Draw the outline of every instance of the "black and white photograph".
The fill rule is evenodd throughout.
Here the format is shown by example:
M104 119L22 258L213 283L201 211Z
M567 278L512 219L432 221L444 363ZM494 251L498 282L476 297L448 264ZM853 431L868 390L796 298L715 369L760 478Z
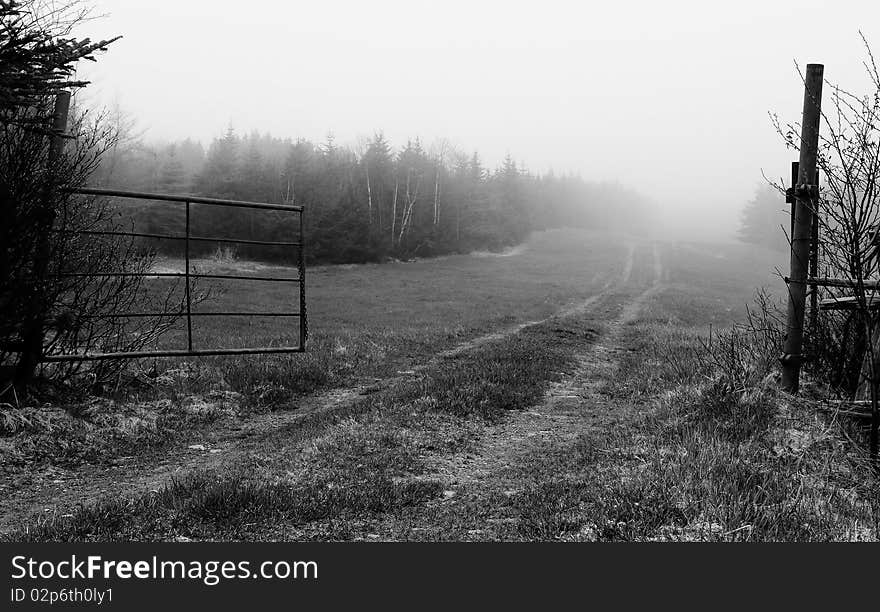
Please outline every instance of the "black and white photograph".
M0 542L8 544L171 544L182 555L203 543L356 543L357 555L388 542L402 559L420 543L525 543L570 543L583 555L597 542L876 542L880 531L880 4L852 1L464 1L0 0ZM14 579L4 596L12 605L41 594L14 581L66 577L26 553L2 571ZM162 575L163 560L90 562L74 572ZM43 603L98 607L106 594L94 583L89 590L46 592ZM318 566L289 558L266 579L307 578Z

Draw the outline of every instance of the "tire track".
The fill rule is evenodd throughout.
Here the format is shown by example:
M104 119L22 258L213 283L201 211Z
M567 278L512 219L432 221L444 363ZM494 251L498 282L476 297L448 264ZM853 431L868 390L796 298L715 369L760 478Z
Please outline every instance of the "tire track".
M636 248L635 244L629 244L623 270L620 277L609 279L598 293L575 305L563 309L544 319L530 321L496 332L489 333L466 342L446 351L441 352L431 361L418 368L423 369L431 365L440 359L446 359L454 357L489 343L502 340L531 327L543 324L553 319L566 318L586 312L592 306L599 301L607 297L611 292L628 283L632 275Z
M550 386L541 404L528 411L512 412L502 423L487 428L479 452L437 461L437 472L427 477L439 478L447 483L449 499L454 498L457 488L500 489L507 495L515 494L518 481L504 475L510 466L527 462L529 455L548 445L563 445L573 442L589 428L603 426L623 416L620 412L609 412L607 399L601 395L601 387L615 372L626 326L636 321L647 302L663 288L662 281L664 273L659 247L655 242L651 250L653 278L649 286L624 303L617 316L605 324L605 330L591 347L576 357L577 365L574 372ZM614 296L610 289L565 312L564 316L580 316L603 298ZM628 265L618 288L622 288L632 278L632 265ZM634 261L631 250L630 264Z
M22 519L41 513L47 516L81 504L88 504L100 498L134 494L159 489L174 478L196 470L217 469L236 464L258 450L270 436L279 435L316 416L343 410L354 405L368 395L385 390L407 380L443 360L451 359L481 346L507 338L526 329L554 319L565 318L585 312L600 301L606 299L630 281L634 266L636 245L628 244L622 272L605 283L598 293L575 305L567 307L544 319L526 322L500 331L489 333L467 341L440 353L402 374L368 384L332 389L302 398L296 410L274 412L220 425L203 437L202 451L179 447L164 450L162 458L158 463L109 467L86 467L75 472L66 481L52 480L53 476L34 475L33 482L41 485L27 491L7 492L0 500L0 534L14 529Z

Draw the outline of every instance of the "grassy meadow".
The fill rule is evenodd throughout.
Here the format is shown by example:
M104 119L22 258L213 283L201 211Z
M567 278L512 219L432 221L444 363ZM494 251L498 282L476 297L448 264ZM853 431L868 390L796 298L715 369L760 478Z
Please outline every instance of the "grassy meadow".
M96 397L66 398L3 414L4 434L0 441L4 468L17 474L35 464L75 469L84 463L100 465L152 449L165 453L169 444L180 443L215 423L245 420L254 414L298 409L306 396L323 389L367 387L485 334L543 318L598 291L623 270L628 251L624 238L574 230L539 233L514 253L480 253L401 263L315 267L307 272L310 337L306 354L235 357L147 359L132 363L129 371ZM265 318L211 318L193 319L195 347L225 347L298 345L297 321ZM243 281L223 281L211 286L212 298L198 305L196 311L298 310L297 286ZM193 263L199 271L286 277L296 276L296 269L238 261L202 259ZM186 343L184 322L165 334L158 348L184 348ZM157 261L157 270L182 270L182 261ZM147 280L147 290L155 290L150 284L170 281Z
M564 306L589 296L611 278L625 262L627 250L624 239L591 232L558 230L537 234L524 246L502 253L478 253L396 263L320 266L307 270L307 293L310 325L316 345L330 337L343 342L375 342L379 351L392 350L410 340L441 345L508 324L544 318ZM205 311L298 310L299 296L297 285L240 281L207 281L213 296L200 306ZM299 333L290 322L256 318L252 321L205 319L194 326L194 340L206 347L236 347L256 344L275 345L286 341L296 346ZM212 272L288 278L297 276L297 268L208 259L194 262L194 267ZM182 269L182 261L168 260L158 262L163 268ZM164 342L170 346L182 339L183 326Z
M6 438L5 452L19 452L21 466L50 465L50 475L76 490L78 477L103 478L109 486L77 509L68 494L25 500L47 508L6 521L4 538L38 540L758 540L877 539L873 505L878 496L856 429L820 410L821 391L807 376L804 395L796 399L776 391L773 358L755 359L755 338L734 327L757 287L780 288L772 270L783 256L740 246L634 241L573 231L537 234L522 251L506 256L481 254L395 264L319 268L309 272L312 347L307 355L240 359L221 358L163 366L151 384L118 391L97 413L63 417L77 426L52 432L72 448L96 450L98 434L113 433L105 451L76 454L26 454L43 434L31 427ZM160 456L171 467L190 466L157 484L111 491L117 477L155 468ZM212 339L264 340L278 338L269 328L238 328L210 319ZM234 441L216 432L268 420L269 426ZM252 296L242 291L220 296L236 307ZM136 459L99 472L124 452ZM337 402L326 400L343 387L357 390ZM7 470L9 488L25 481ZM142 424L123 427L119 413ZM92 429L77 438L76 427Z
M628 250L625 238L574 230L556 230L538 234L520 248L502 253L479 253L397 263L323 266L307 270L308 353L304 355L211 358L203 360L146 360L140 365L174 376L182 369L195 389L223 387L249 395L265 393L284 399L328 385L357 384L393 374L400 369L482 335L546 317L597 292L624 269ZM209 348L299 345L299 330L296 318L209 318L193 319L194 346ZM193 311L298 311L299 297L297 285L240 281L213 281L203 287L212 295ZM290 278L297 276L296 268L256 265L251 262L198 260L194 267L209 272ZM185 322L181 322L162 338L161 347L183 348L186 344ZM181 261L159 261L163 268L182 270Z

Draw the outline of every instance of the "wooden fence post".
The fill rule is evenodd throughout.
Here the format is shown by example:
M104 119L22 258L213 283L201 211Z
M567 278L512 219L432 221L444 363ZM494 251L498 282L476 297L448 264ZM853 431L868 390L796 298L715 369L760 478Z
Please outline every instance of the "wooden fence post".
M818 278L819 274L819 257L820 245L819 240L820 210L820 200L818 196L818 191L820 183L820 174L818 168L815 173L815 179L813 184L816 186L816 197L813 201L813 211L811 227L810 256L808 273L810 278ZM816 347L816 337L818 330L818 324L819 302L818 298L819 286L815 283L810 285L810 323L809 330L811 347Z
M791 188L786 193L786 203L791 204L790 215L790 228L788 237L790 241L793 237L795 220L796 202L794 195L794 190L797 184L799 163L796 161L791 163Z
M16 387L23 389L30 383L43 356L46 309L46 283L50 265L51 249L50 232L55 219L55 212L53 200L58 180L57 173L65 142L71 96L70 92L61 92L56 96L52 121L52 132L47 160L45 189L38 214L39 226L36 230L36 248L32 274L33 294L29 316L23 327L22 338L22 350L16 370L15 379Z
M819 252L819 226L820 222L819 213L819 199L814 202L811 230L809 269L808 273L810 278L817 278L819 274L818 270ZM794 192L798 182L799 162L795 161L791 165L791 188L786 191L786 203L791 204L790 215L790 223L789 240L793 236L796 210ZM818 328L818 313L819 309L818 296L818 285L812 282L809 286L810 300L810 323L809 328L811 343ZM818 189L820 179L819 171L817 168L816 173L815 184Z
M795 217L791 240L790 272L788 286L787 332L784 345L782 361L782 389L794 393L798 391L802 353L808 269L809 265L814 203L818 196L817 187L813 184L816 174L824 65L818 64L808 64L806 73L798 177L798 184L794 187L795 205Z

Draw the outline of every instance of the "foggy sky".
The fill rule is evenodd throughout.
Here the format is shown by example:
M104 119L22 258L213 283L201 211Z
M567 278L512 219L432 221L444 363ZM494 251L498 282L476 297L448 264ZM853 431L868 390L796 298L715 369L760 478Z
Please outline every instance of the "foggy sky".
M123 35L95 65L82 65L79 76L93 80L87 96L97 104L117 105L137 119L148 140L199 139L206 145L230 125L240 133L255 131L322 142L331 131L339 144L353 144L381 129L396 147L418 135L426 145L441 136L467 151L478 150L491 168L508 153L534 171L579 172L587 180L617 180L648 195L665 213L667 227L698 231L708 238L735 232L739 210L762 180L760 172L783 177L796 154L786 150L772 128L767 111L799 121L803 92L794 64L824 63L826 78L860 92L866 91L860 28L880 53L880 5L874 1L632 1L528 2L472 0L269 1L187 0L160 2L137 0L96 0L96 12L107 16L89 23L83 32L94 38Z

